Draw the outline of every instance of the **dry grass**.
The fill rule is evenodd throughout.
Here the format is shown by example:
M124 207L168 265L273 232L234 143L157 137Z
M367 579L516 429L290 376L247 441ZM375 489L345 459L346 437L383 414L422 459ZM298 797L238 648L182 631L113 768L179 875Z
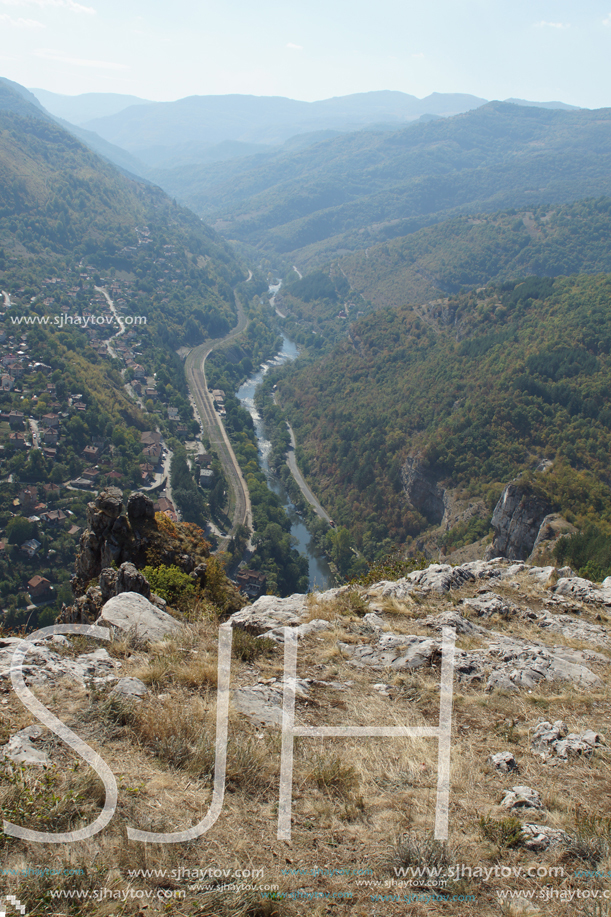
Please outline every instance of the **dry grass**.
M530 737L540 719L563 719L572 732L592 728L611 737L611 689L605 687L587 692L562 683L540 685L534 692L484 693L482 686L455 686L450 807L450 837L444 846L432 840L437 780L436 739L296 739L291 843L276 839L281 736L276 728L262 729L230 713L226 792L221 816L207 835L185 845L136 844L125 839L127 824L150 830L179 830L204 818L210 804L216 735L217 623L203 619L186 627L179 637L143 650L117 639L111 654L122 662L121 675L140 674L152 689L139 703L112 698L106 691L89 691L67 683L37 690L44 702L103 756L117 776L120 802L116 815L107 830L79 845L36 845L4 837L2 864L14 869L36 864L56 868L83 867L83 876L11 877L8 890L26 903L29 917L81 914L93 917L156 917L163 914L179 917L349 917L499 917L519 912L497 901L496 893L508 888L537 893L541 887L605 889L605 879L577 877L578 869L610 871L611 751L603 746L589 758L545 763L530 751ZM333 620L334 629L299 640L298 676L314 678L308 698L297 703L297 722L312 725L436 725L439 711L439 669L404 672L357 669L336 645L375 639L362 623L361 593L347 590L329 604L309 599L308 616ZM42 774L27 770L24 787L0 780L0 804L33 827L53 818L53 830L94 820L104 795L98 777L52 736L42 743L55 764L47 791ZM452 880L442 891L445 900L373 900L371 896L428 891L383 884L394 881L396 865L444 868L456 862L471 866L523 868L542 865L565 869L565 876ZM569 847L537 853L517 842L515 816L498 805L513 784L529 784L541 794L546 809L524 818L564 830L572 837ZM130 878L129 869L263 868L252 889L193 890L193 878ZM373 602L395 632L416 633L420 618L454 606L449 597L426 596L403 602ZM251 654L250 646L233 654L232 686L282 675L282 646ZM163 889L182 898L131 900L58 905L49 892L60 889ZM33 721L12 693L3 709L9 735ZM556 636L515 620L481 622L499 630L517 625L526 638L552 644ZM486 760L496 751L512 751L519 764L519 774L499 775ZM525 605L528 589L541 605L542 591L521 580L520 591L493 583L489 589ZM594 901L575 901L561 912L582 917L610 917ZM555 917L559 905L550 898L528 916ZM381 887L359 885L359 868ZM377 681L391 686L388 698L372 690ZM481 582L462 589L456 599L475 594ZM474 649L476 641L460 637L460 646ZM452 895L474 895L475 901L453 900ZM349 685L340 690L322 682ZM582 620L597 620L592 610ZM329 874L315 873L327 864ZM332 895L352 894L346 901Z

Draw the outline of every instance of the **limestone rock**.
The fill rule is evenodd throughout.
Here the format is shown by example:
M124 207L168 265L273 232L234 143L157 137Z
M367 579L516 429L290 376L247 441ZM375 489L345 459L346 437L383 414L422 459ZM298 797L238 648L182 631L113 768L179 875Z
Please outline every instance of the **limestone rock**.
M566 724L562 721L557 721L553 724L545 721L538 724L531 738L531 748L545 759L554 755L565 760L583 755L587 756L591 755L595 747L603 743L602 737L592 730L587 730L581 734L569 733Z
M8 743L0 748L0 760L5 759L17 764L43 767L47 767L51 764L48 756L43 752L35 748L31 741L42 737L44 731L41 727L34 725L20 731L10 738Z
M509 752L499 752L489 756L488 761L498 772L505 774L518 770L518 766L515 758L513 754Z
M491 524L495 534L490 551L490 557L501 556L518 560L525 560L532 552L543 520L551 511L551 506L548 501L528 492L523 487L510 483L505 489L493 513Z
M96 499L95 504L97 508L112 520L116 519L121 513L123 506L122 499L122 492L119 488L111 487L105 490L100 492Z
M501 803L502 806L511 810L523 808L543 809L542 801L539 793L528 786L513 786L511 791L507 792Z
M584 578L574 576L572 577L563 577L559 579L553 592L557 595L564 596L583 602L587 604L611 606L611 586L605 586L605 582L599 586Z
M151 594L151 588L145 576L131 563L125 562L120 567L117 575L116 584L116 595L129 592L133 593L137 593L149 599Z
M282 722L283 684L275 681L271 684L265 684L261 683L236 689L233 693L233 703L236 709L254 723L266 726L280 726ZM310 680L296 679L295 693L297 698L306 698L309 692Z
M229 621L232 627L241 627L252 633L261 634L286 626L296 626L302 623L307 613L309 607L306 595L296 594L285 598L279 598L275 596L261 596L251 605L246 606L230 616ZM328 601L334 598L341 590L332 589L318 595L319 601Z
M103 601L104 602L116 594L117 571L110 567L103 569L100 574L99 581L99 586Z
M126 677L120 679L112 689L111 694L134 698L139 698L149 693L146 685L139 679L135 677Z
M148 519L154 519L155 513L153 500L145 494L141 492L134 492L129 496L127 504L127 513L130 520L138 521Z
M444 492L438 485L431 472L424 468L420 455L407 458L401 469L403 488L412 506L432 523L437 524L441 523L445 511Z
M559 829L555 829L548 826L531 823L525 823L522 827L522 831L523 845L530 850L539 851L570 845L572 840L567 833Z
M492 592L486 592L472 598L464 600L464 604L475 611L479 616L488 618L495 614L497 614L504 618L508 618L519 613L521 609L516 604Z
M176 632L181 626L178 621L165 612L159 609L143 596L133 592L126 592L113 597L106 602L102 609L101 615L97 623L101 626L110 625L128 633L134 633L141 641L150 642L163 639L166 635Z
M75 571L76 577L84 583L99 575L101 568L99 553L100 547L100 543L98 537L91 531L86 531L80 536L79 549L75 562Z
M114 672L121 664L112 658L104 648L100 647L93 652L73 658L52 651L56 645L55 634L51 639L47 638L36 642L29 647L22 669L27 684L46 684L51 681L57 681L66 676L85 685L89 680L100 685L115 680ZM1 638L0 643L0 681L10 679L10 670L13 653L22 641L18 638Z
M343 652L350 657L352 663L360 667L371 666L376 668L411 669L416 669L426 665L431 665L439 660L441 652L441 642L432 638L407 635L397 635L389 633L379 633L377 645L361 644L354 645L340 642L339 647Z

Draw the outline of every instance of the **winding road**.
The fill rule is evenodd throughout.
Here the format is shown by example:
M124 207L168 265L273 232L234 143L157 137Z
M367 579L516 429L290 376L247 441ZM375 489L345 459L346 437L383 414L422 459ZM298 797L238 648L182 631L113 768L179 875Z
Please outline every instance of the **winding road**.
M287 452L287 463L292 475L299 487L304 497L320 517L328 523L332 521L330 516L324 509L307 484L298 467L295 454L296 442L293 430L287 421L287 426L289 431L291 442L291 447Z
M212 398L209 392L205 372L205 361L211 352L241 334L249 322L236 295L238 322L235 328L222 339L207 342L191 350L186 358L185 367L187 382L212 447L216 450L232 492L233 498L229 505L233 504L232 521L234 530L240 524L245 526L252 532L253 525L250 495L240 467L220 417L216 412Z
M106 342L107 349L111 357L116 358L117 354L112 347L111 341L126 332L125 325L121 317L117 311L111 298L106 288L95 286L95 290L103 294L112 313L119 326L119 331L108 340Z

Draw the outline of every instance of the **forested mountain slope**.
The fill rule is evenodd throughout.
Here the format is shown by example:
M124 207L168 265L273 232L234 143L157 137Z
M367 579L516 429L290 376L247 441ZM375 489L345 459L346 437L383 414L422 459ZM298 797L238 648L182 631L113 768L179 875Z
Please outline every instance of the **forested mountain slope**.
M445 222L346 256L299 279L294 270L288 272L277 301L283 314L287 316L286 329L291 337L303 344L320 346L323 339L327 344L346 334L347 321L377 308L433 300L493 281L534 275L551 276L611 271L611 197L583 200L561 206L535 208L530 211L503 211L492 214L482 213Z
M348 527L367 556L374 556L384 542L399 543L423 531L431 520L409 502L404 489L407 468L415 458L430 480L468 495L484 497L492 507L504 483L548 458L555 467L544 476L552 501L561 509L601 523L611 523L608 457L611 446L611 278L610 274L552 279L531 278L521 283L511 282L424 306L381 310L350 327L350 337L324 358L280 381L280 400L295 427L301 465L335 522Z
M284 153L261 165L255 158L250 171L236 175L230 162L227 181L222 181L222 169L217 166L212 187L207 170L194 171L185 169L163 176L164 187L186 202L228 236L302 267L397 236L460 214L556 204L611 192L611 110L567 111L542 109L495 102L452 118L416 124L395 132L360 132L343 135L294 153Z
M4 268L16 281L22 269L39 274L84 263L96 270L123 271L136 286L141 308L163 337L180 343L200 340L229 328L236 318L231 284L244 275L230 247L189 211L176 205L160 189L126 177L110 164L102 160L6 82L0 80L0 247L4 252Z

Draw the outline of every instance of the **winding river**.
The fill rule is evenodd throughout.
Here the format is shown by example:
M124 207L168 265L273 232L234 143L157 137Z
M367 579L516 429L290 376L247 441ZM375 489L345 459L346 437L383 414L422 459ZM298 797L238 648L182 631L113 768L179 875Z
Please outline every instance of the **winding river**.
M254 405L254 393L269 368L269 364L265 364L238 389L237 396L240 402L249 412L253 419L261 463L269 488L280 497L291 522L291 534L295 537L298 551L309 559L309 587L311 591L328 589L333 586L332 575L326 560L314 546L309 531L297 512L283 484L271 474L268 461L271 444L265 437L262 420ZM299 353L295 344L283 335L283 346L271 363L277 365L295 359Z

